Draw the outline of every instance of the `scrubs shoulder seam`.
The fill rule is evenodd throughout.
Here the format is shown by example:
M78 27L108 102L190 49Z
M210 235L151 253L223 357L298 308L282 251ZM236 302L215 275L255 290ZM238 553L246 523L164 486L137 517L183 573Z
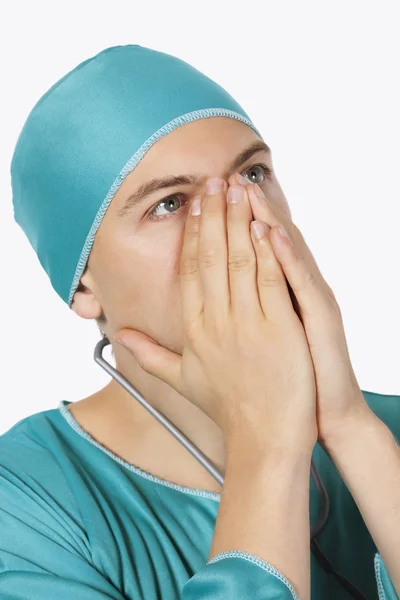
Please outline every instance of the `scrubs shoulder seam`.
M387 600L382 581L381 576L380 570L381 558L378 552L375 555L374 561L374 565L377 587L379 600Z
M235 550L236 551L225 551L217 554L206 563L209 564L228 558L238 558L246 560L255 564L277 578L285 584L285 585L290 591L294 600L300 600L293 586L283 574L275 567L257 556L247 552Z
M71 428L83 438L97 448L110 457L114 461L143 478L153 482L176 490L183 493L196 496L203 497L220 502L220 494L201 489L192 488L173 483L153 475L126 461L92 438L89 433L84 430L74 418L72 414L67 407L64 400L61 400L58 406L59 411Z

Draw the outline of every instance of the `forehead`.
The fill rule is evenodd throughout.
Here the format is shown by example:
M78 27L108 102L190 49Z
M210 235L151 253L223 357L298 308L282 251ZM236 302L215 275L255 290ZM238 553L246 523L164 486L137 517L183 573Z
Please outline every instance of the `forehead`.
M214 161L220 157L222 165L247 144L259 140L259 138L253 129L246 124L232 118L224 117L210 117L201 119L182 125L157 141L150 149L143 159L143 170L148 166L157 164L157 168L162 171L164 167L170 172L170 168L175 166L177 162L181 165L190 162L191 166L193 160L201 160L204 166L210 162L218 168Z
M127 177L133 186L138 185L153 175L162 176L186 172L203 171L208 172L225 170L228 162L241 150L251 143L260 140L254 130L246 124L232 118L224 117L210 117L197 120L180 126L154 143L146 153L135 168Z

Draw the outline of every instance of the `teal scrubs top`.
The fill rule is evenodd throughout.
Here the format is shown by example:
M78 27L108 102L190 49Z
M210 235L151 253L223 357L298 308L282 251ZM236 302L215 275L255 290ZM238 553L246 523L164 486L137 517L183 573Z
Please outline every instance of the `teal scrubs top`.
M242 551L240 547L217 555L208 561L220 500L220 494L178 485L154 476L126 462L98 443L76 422L68 408L70 402L62 400L57 408L36 413L21 420L0 437L0 600L167 600L294 600L299 596L284 574L257 556ZM399 600L384 564L348 489L322 447L317 443L313 451L313 457L330 499L330 513L325 527L316 538L335 570L346 577L364 593L368 600ZM325 572L311 553L311 600L349 600L349 596L332 575ZM375 414L387 425L398 440L400 436L400 397L363 391L364 397ZM319 512L319 496L310 477L310 525L317 521Z

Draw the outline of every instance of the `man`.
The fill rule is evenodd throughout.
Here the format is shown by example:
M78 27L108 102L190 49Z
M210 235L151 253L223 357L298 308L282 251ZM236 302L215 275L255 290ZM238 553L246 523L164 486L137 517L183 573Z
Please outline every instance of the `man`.
M57 292L80 317L97 320L113 345L117 368L150 402L166 416L224 473L228 456L223 430L203 411L142 365L140 349L149 353L142 337L137 354L114 343L114 336L123 329L135 329L176 355L182 354L183 342L180 262L185 222L194 196L202 193L209 177L220 176L229 184L258 184L286 227L292 222L289 206L274 172L271 152L241 108L218 86L175 58L136 46L110 48L82 64L52 88L35 108L44 124L43 109L58 111L59 140L51 128L34 157L26 140L38 140L35 130L39 119L29 121L17 144L12 165L15 214L31 241ZM80 401L28 417L0 438L0 566L0 590L5 597L35 598L76 597L97 600L104 598L182 598L186 600L229 598L296 598L299 590L283 568L237 546L206 564L217 518L222 486L141 406L113 379L105 388ZM331 515L318 540L335 568L369 597L397 598L394 578L392 540L384 544L389 561L386 566L352 495L327 455L317 443L312 454L331 500ZM398 466L394 436L399 436L400 398L364 392L364 399L382 426L375 427L388 447L384 456L394 471ZM311 555L311 589L316 598L349 598L339 580L326 573ZM154 186L144 195L149 180L187 174L196 175L159 189ZM317 521L319 509L317 489L310 487L310 524ZM393 510L390 525L399 532L400 515ZM269 482L268 499L277 483L270 474L261 479ZM289 520L297 499L292 504L281 509ZM171 88L160 88L167 78L165 69L170 69ZM368 504L373 522L380 506ZM238 520L246 524L246 513L238 507ZM399 489L394 485L387 493L394 500ZM304 559L298 552L287 566ZM261 524L260 539L270 532ZM181 115L196 115L185 121L176 119ZM81 88L86 81L90 96Z

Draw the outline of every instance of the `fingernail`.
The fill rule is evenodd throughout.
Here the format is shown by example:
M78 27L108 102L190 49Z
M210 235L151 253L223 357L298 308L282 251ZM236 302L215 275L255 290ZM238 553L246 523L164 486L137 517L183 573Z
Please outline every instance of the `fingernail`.
M246 186L249 182L249 181L244 178L241 174L237 173L235 174L236 180L237 182L242 185Z
M259 240L264 236L265 232L265 228L264 223L263 223L259 221L253 221L252 223L251 221L251 226L254 236Z
M193 216L197 216L201 214L201 196L197 195L193 200L191 208L191 213Z
M119 344L123 346L124 347L126 347L126 344L125 344L123 339L118 339L114 337L114 341Z
M281 236L285 237L289 239L290 239L285 229L282 225L279 225L278 230Z
M207 180L206 186L207 194L213 194L218 193L223 190L224 181L223 179L216 177Z

